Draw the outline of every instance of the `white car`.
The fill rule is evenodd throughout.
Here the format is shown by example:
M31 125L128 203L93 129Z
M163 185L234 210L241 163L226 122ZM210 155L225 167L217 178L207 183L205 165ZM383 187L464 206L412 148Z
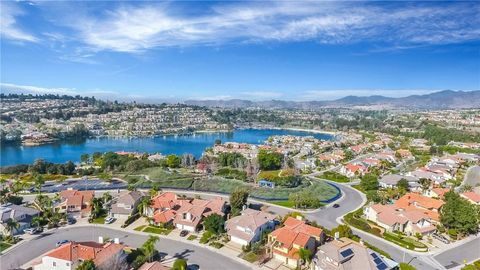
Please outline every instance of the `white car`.
M113 217L107 217L104 222L106 224L110 224L114 222L115 220L115 218Z
M25 233L33 235L34 234L41 232L41 229L36 227L32 227L32 228L25 229L24 232Z

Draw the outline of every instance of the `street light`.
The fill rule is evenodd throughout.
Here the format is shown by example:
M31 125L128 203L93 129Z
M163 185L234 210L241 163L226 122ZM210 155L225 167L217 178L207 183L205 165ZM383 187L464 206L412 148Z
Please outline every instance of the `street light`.
M407 264L407 265L411 265L409 264L415 259L417 259L417 256L415 256L411 258Z

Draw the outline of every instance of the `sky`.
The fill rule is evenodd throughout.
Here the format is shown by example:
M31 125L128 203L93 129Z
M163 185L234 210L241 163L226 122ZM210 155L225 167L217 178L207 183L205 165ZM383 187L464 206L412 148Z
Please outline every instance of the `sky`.
M192 99L309 100L329 100L351 95L363 96L378 95L397 97L415 94L425 94L446 89L463 91L480 90L480 2L406 1L385 2L373 1L245 1L237 2L167 1L163 2L97 1L1 1L0 5L1 25L1 69L0 88L3 93L53 93L73 95L94 96L105 99L148 101L179 101Z

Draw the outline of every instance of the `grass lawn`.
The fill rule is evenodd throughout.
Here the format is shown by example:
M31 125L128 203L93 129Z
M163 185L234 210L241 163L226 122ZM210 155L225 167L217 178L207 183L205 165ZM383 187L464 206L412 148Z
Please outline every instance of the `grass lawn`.
M166 235L168 235L173 229L160 228L151 226L149 226L143 230L143 232L159 234Z
M392 233L385 232L383 235L384 239L388 240L408 249L413 250L416 248L428 248L424 244L412 238L400 236L397 235Z
M11 246L13 245L4 242L0 242L0 253L2 252Z
M92 223L99 224L104 224L105 222L106 215L102 216L101 216L95 219L93 219Z
M259 259L259 256L256 254L252 252L249 252L245 254L242 258L247 261L251 263L253 263Z
M317 177L321 179L326 179L337 182L343 183L350 182L350 179L347 177L339 173L330 171L328 171L323 174Z
M142 231L148 226L144 225L141 225L143 226L140 226L134 229L136 231Z
M281 206L286 207L293 208L295 206L293 202L289 201L270 201L270 203Z
M261 180L262 179L272 179L279 176L281 170L273 170L271 171L260 171L258 175L257 179Z

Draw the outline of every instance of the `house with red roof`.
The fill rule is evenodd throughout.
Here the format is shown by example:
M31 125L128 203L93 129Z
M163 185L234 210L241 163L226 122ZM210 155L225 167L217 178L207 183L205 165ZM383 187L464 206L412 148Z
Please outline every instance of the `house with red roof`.
M349 163L340 168L339 172L344 175L350 178L352 178L356 176L361 176L368 172L368 168L365 166L361 164L357 164Z
M77 217L86 217L90 215L92 208L91 204L94 197L94 191L81 191L71 189L60 191L60 202L54 207L62 213L66 213L70 216Z
M58 247L45 254L41 259L41 262L33 266L33 270L50 270L54 269L65 270L73 270L77 268L80 263L86 260L92 260L97 268L98 269L108 269L112 265L121 263L126 259L126 255L124 251L125 247L124 245L116 243L78 242L69 242Z
M325 234L322 229L306 224L306 222L300 219L296 219L292 217L288 217L281 228L278 228L268 235L268 243L269 250L273 258L277 259L290 266L295 267L299 264L299 250L303 248L309 250L313 253L315 253L317 246L323 243L325 239Z
M370 205L364 208L364 214L366 219L374 222L388 231L398 231L403 232L409 235L414 235L419 232L422 235L427 235L436 231L436 225L439 221L439 212L441 207L444 203L443 201L424 196L416 193L407 193L396 201L394 204L387 205L375 204Z
M480 194L471 191L469 192L465 192L459 195L462 197L466 199L471 203L476 205L480 205Z
M182 230L194 231L198 230L203 218L215 213L222 216L225 216L227 203L223 198L219 197L208 200L184 198L179 198L175 193L169 192L164 192L153 198L150 206L146 211L147 216L152 217L152 222L156 225L172 224Z

